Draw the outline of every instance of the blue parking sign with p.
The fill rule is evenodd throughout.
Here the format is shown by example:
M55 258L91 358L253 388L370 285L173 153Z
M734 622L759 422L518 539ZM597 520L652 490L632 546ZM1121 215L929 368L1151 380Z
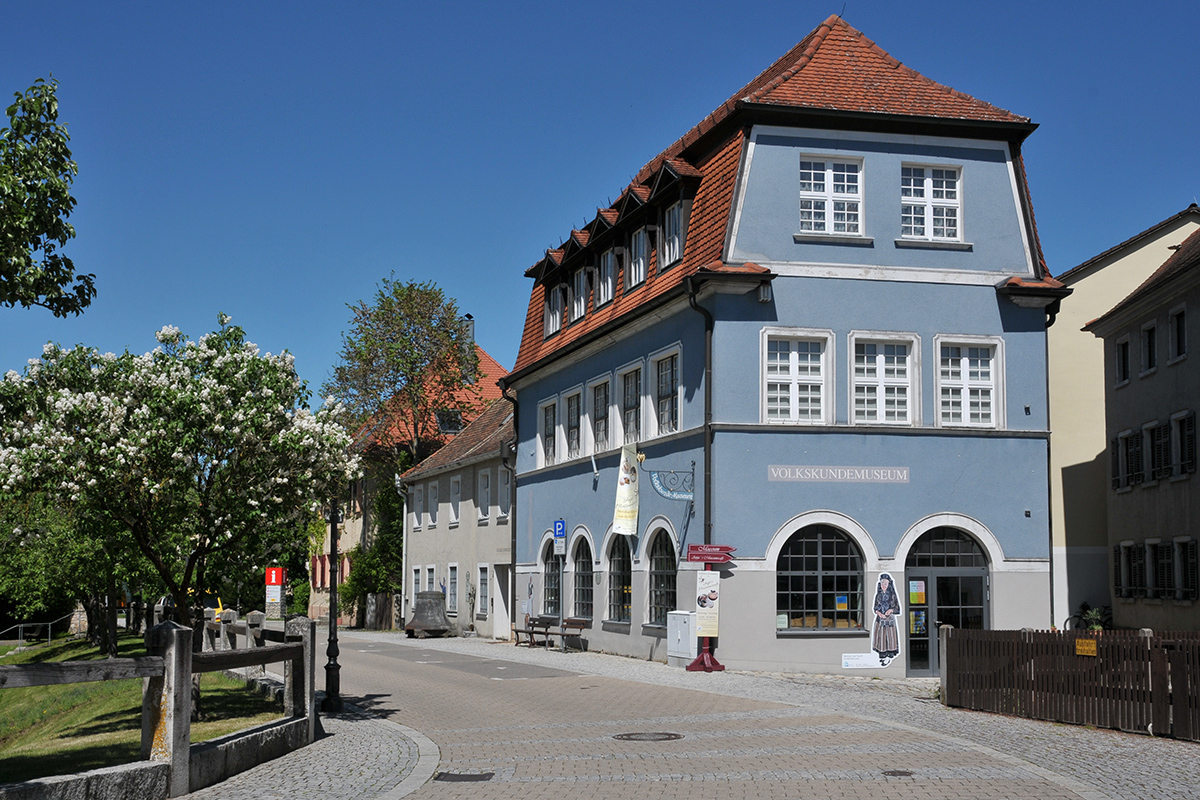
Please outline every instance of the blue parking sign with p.
M566 522L562 519L558 519L553 522L553 527L554 549L555 555L565 555L566 533Z

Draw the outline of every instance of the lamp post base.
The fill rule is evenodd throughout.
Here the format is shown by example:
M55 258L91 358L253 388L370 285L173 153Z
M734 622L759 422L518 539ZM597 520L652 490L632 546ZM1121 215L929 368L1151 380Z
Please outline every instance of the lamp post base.
M710 651L710 637L703 637L703 641L702 650L695 660L686 666L685 671L703 671L707 672L720 671L724 671L725 667L717 661Z

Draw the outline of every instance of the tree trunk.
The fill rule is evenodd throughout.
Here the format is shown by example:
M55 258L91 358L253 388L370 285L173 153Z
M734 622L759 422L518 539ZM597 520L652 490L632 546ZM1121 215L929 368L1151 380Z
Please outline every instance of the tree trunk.
M118 654L117 632L118 628L117 622L118 618L117 603L117 589L113 570L110 566L107 572L106 622L105 627L106 635L105 649L107 657L116 658Z
M88 633L88 643L92 646L101 647L104 641L103 608L102 596L89 593L84 604L87 619Z

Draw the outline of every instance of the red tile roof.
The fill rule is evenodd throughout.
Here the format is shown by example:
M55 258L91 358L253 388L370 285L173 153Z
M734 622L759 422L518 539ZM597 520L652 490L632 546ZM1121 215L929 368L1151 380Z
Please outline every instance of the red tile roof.
M664 166L684 180L699 181L688 224L683 262L658 276L655 262L658 248L651 250L648 281L627 294L623 290L623 275L618 276L615 300L601 309L588 308L583 318L543 340L544 277L564 263L564 251L547 251L547 256L525 272L537 281L531 293L524 332L514 373L520 372L625 313L679 286L683 279L721 261L737 170L745 132L727 125L721 138L708 137L704 147L692 147L741 109L793 108L982 123L993 129L1010 125L1008 139L1019 143L1034 127L1027 119L937 83L904 66L835 14L641 169L609 209L598 209L596 220L611 227L650 199L652 188L658 186ZM1034 224L1031 231L1039 264L1045 269ZM588 224L593 229L584 242L597 240L599 225Z
M503 400L492 400L480 414L446 445L429 457L403 474L402 479L408 482L462 463L483 459L490 456L499 457L505 443L515 438L511 404Z

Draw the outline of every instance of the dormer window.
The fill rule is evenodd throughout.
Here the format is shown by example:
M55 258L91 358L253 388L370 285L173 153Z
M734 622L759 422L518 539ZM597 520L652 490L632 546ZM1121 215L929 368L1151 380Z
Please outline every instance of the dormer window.
M544 307L544 338L548 338L558 332L562 327L563 307L562 292L560 286L547 286Z
M664 214L662 244L660 251L660 271L669 267L680 260L682 256L682 203L675 203L668 208Z
M960 177L958 168L917 166L902 166L901 177L901 236L907 238L921 238L935 240L961 240L960 210L961 206Z
M586 270L581 268L572 275L571 284L571 300L569 321L573 322L583 317L586 311L587 299L587 277Z
M615 293L616 259L616 254L614 250L610 249L603 253L600 257L596 288L595 307L599 307L612 301Z
M463 420L461 411L453 409L444 409L435 411L436 419L439 433L445 435L453 435L459 433L463 427Z
M647 277L648 261L648 238L646 229L642 228L634 232L631 238L630 246L629 263L626 270L626 288L632 288L644 283Z

